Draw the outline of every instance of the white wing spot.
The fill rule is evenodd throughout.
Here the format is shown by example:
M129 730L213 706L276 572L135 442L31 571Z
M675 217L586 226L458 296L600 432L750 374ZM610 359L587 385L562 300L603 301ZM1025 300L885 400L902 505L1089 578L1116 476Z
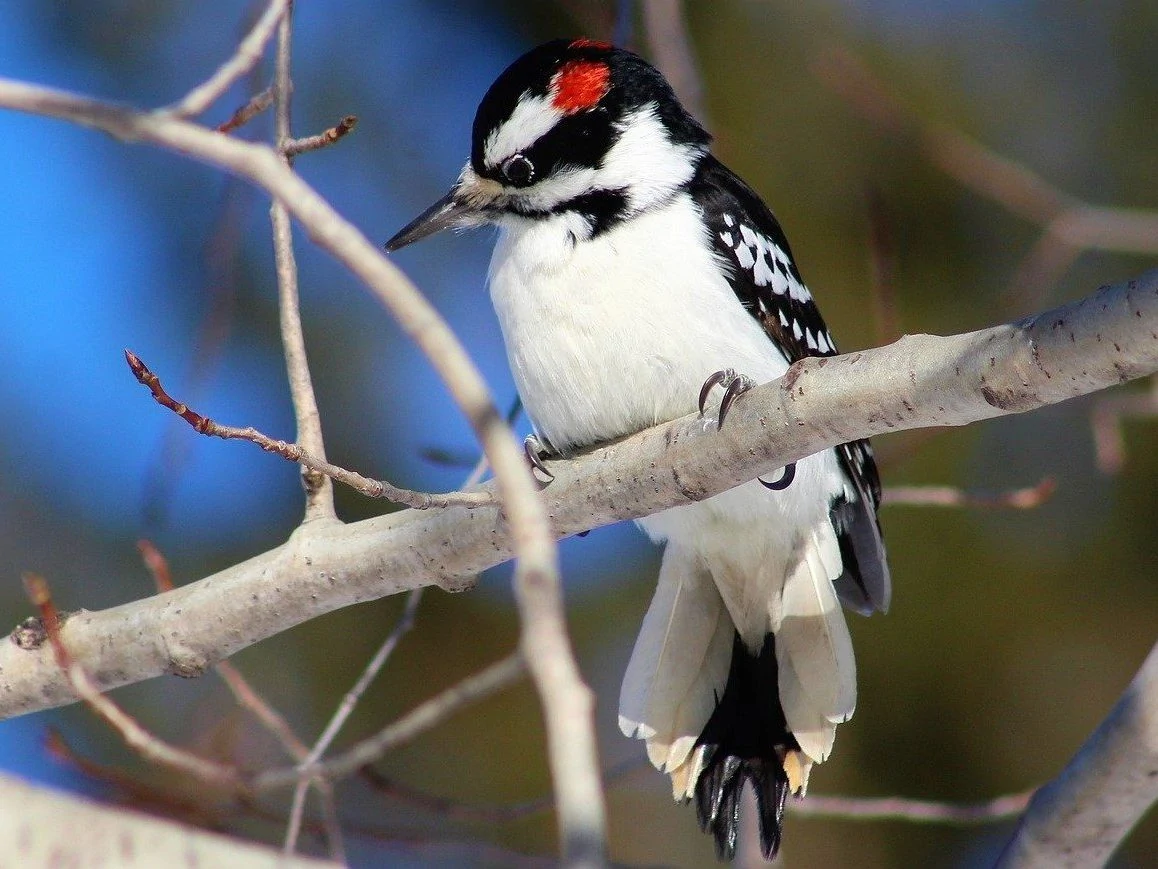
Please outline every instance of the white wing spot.
M773 274L772 284L771 284L773 292L781 296L786 295L789 291L789 284L788 280L780 270L776 269Z
M726 247L732 247L734 244L732 233L728 231L719 232L719 237Z
M748 245L742 243L736 247L735 252L738 261L741 267L745 269L751 269L755 262L752 250Z
M778 312L779 320L783 328L787 329L790 325L787 319L783 310L779 308Z
M818 349L817 341L813 334L811 329L807 329L805 332L806 345L811 349L816 350Z
M792 323L792 328L795 339L799 341L803 336L799 322L794 320Z
M724 214L723 218L725 225L730 228L735 225L735 220L731 214Z
M753 273L754 280L757 286L765 286L772 282L775 276L774 270L770 269L766 260L767 251L759 247L757 259L755 259Z
M745 244L755 247L758 244L757 239L757 235L747 225L741 224L739 228L740 228L741 235Z
M818 332L817 339L817 349L821 352L828 353L831 348L824 332Z

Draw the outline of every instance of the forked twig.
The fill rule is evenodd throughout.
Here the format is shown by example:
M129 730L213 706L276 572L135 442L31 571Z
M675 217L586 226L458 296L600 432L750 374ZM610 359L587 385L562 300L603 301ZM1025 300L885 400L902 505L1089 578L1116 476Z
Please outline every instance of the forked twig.
M99 717L116 730L126 744L146 759L190 775L208 784L236 791L244 788L241 777L235 768L205 759L163 741L150 733L95 686L83 668L73 660L61 636L61 620L45 578L33 573L24 573L23 580L28 597L40 613L40 617L58 665L67 676L71 685L83 702Z
M526 672L521 653L515 652L426 701L377 733L327 761L307 767L265 771L256 775L253 781L254 789L265 790L294 785L300 780L323 776L332 780L350 775L397 747L410 741L441 723L462 709L518 681Z
M239 79L247 74L260 60L279 23L286 14L292 0L270 0L269 5L240 44L234 54L207 80L192 90L177 103L161 111L180 118L191 118L201 115Z
M423 589L414 589L408 596L403 613L398 622L351 688L343 698L324 731L311 749L307 749L298 759L300 768L308 768L317 763L332 743L371 683L378 674L401 640L414 626L417 609L422 597ZM305 797L312 780L302 777L295 787L285 841L287 850L292 850L300 829L304 808Z
M272 87L267 87L256 95L235 111L231 117L217 127L217 132L228 133L243 126L259 114L267 110L274 104L274 91Z

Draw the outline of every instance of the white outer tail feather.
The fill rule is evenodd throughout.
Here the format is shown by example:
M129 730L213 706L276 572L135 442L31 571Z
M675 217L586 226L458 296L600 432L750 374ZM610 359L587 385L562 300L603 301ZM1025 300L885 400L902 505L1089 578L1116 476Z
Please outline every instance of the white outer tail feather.
M650 761L662 771L673 772L685 762L725 686L729 669L734 629L709 572L698 557L669 544L663 558L656 592L646 615L622 684L618 725L625 735L646 738Z

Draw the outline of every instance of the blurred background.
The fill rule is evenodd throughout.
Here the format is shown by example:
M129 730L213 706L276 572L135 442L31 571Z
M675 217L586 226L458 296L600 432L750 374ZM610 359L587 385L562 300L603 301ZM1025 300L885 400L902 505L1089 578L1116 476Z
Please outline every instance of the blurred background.
M1041 237L1049 199L1012 208L956 178L947 146L967 136L1081 201L1158 208L1158 81L1152 72L1158 5L1143 0L925 3L914 0L807 0L803 2L686 2L686 22L719 155L765 195L787 230L802 270L844 351L886 342L899 332L969 331L1061 303L1151 267L1154 254L1072 249ZM137 351L176 397L215 419L292 439L293 420L280 351L266 198L198 164L51 120L0 112L0 398L7 419L0 457L0 625L30 615L18 578L27 569L46 575L63 609L101 609L153 593L134 543L146 536L167 555L181 584L281 543L301 516L297 469L248 445L203 439L154 404L127 371L121 349ZM814 793L974 801L1029 788L1052 777L1108 711L1158 635L1158 422L1126 420L1121 460L1097 463L1091 417L1105 394L1028 415L947 431L877 439L885 486L932 484L998 492L1056 480L1055 494L1033 510L889 506L882 512L896 592L888 617L850 618L859 664L860 708L811 782ZM610 2L357 0L301 3L296 15L294 133L313 134L354 112L360 126L336 147L298 159L300 173L371 238L384 240L448 188L467 155L474 108L491 80L522 51L552 36L624 34L644 54L653 51L641 15ZM417 490L452 489L476 457L471 434L429 366L352 278L303 240L298 249L305 327L331 459ZM155 0L10 0L0 5L0 74L153 108L175 100L229 56L259 3ZM82 707L0 722L0 769L276 842L286 807L272 800L259 811L216 802L193 785L143 766ZM463 714L377 764L382 777L425 794L495 807L537 798L549 790L537 700L526 683ZM654 583L658 553L627 524L562 544L569 617L583 670L598 692L602 761L609 768L642 755L614 726L618 684ZM505 569L496 569L469 595L427 594L409 635L344 732L344 745L510 650L518 630ZM513 854L550 855L555 823L544 811L504 823L459 820L356 780L339 786L354 865L503 865ZM234 662L310 741L402 610L396 598L339 611L242 653ZM989 866L1013 824L976 828L789 818L783 860L792 866ZM491 234L438 236L397 256L467 344L503 407L515 397L484 283ZM146 725L171 740L252 766L281 762L279 751L211 674L195 681L160 679L114 693ZM629 865L710 866L713 852L689 808L672 805L666 777L639 767L609 786L612 857ZM1154 865L1158 819L1148 818L1117 859L1120 866ZM268 66L206 116L217 124L268 82ZM340 512L353 521L391 508L339 490ZM267 115L239 135L267 137ZM889 292L871 290L883 262Z

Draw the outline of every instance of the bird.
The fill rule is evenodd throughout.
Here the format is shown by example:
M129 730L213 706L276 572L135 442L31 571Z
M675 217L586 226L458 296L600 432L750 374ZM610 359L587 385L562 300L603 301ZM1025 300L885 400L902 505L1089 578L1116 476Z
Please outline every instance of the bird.
M779 379L797 359L837 354L836 345L798 269L782 227L759 195L712 154L709 132L683 107L662 73L637 54L595 39L557 39L529 50L498 76L479 103L472 127L470 157L449 192L386 242L390 252L444 229L498 226L487 282L517 391L534 431L527 441L531 461L561 457L693 412L709 415L718 395L717 427L752 385ZM755 791L761 851L771 859L780 847L787 796L804 794L812 767L830 757L837 725L853 715L857 693L853 648L841 605L863 615L889 609L891 582L879 520L880 479L867 439L821 451L785 467L773 481L758 478L722 493L637 520L644 533L665 545L656 586L627 667L619 699L619 726L624 735L644 740L651 764L669 776L676 801L694 802L700 827L714 838L720 860L735 855L742 792L747 783Z

